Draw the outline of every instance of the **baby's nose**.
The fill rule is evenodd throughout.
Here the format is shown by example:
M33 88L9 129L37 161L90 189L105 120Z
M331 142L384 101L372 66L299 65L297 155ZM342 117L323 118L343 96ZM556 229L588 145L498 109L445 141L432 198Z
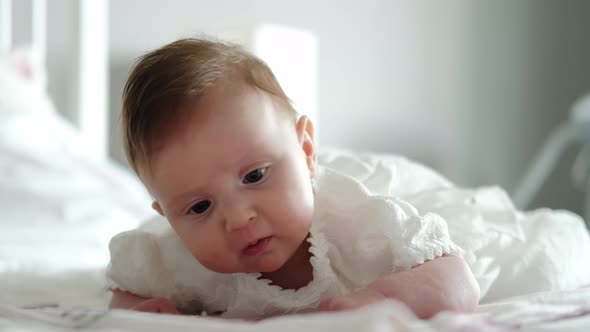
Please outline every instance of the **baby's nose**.
M227 232L231 232L239 230L247 227L256 220L256 213L254 208L249 204L245 204L245 202L233 204L235 206L227 207L225 215L225 226Z

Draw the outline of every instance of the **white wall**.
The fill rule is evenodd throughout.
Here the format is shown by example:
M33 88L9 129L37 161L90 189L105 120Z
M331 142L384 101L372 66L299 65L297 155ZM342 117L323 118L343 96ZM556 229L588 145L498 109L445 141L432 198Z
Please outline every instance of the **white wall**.
M320 43L319 101L322 144L358 149L402 153L434 167L461 185L499 184L511 191L545 136L564 119L574 98L590 90L590 19L590 2L583 0L494 0L455 0L439 1L417 0L370 0L278 1L270 0L214 1L192 0L117 0L110 3L111 108L114 112L110 123L117 125L121 90L133 59L143 53L179 37L196 35L203 32L213 34L259 23L276 23L304 27L317 33ZM569 170L573 149L534 204L580 211L582 196L569 185ZM111 145L113 157L123 161L118 131L113 131ZM61 7L73 0L52 0L50 7ZM53 52L66 53L69 46L62 45ZM64 67L65 56L51 65ZM56 97L60 95L65 85L57 85Z
M507 1L466 1L468 30L465 51L465 84L461 90L462 102L459 108L465 126L461 133L465 136L464 151L462 155L464 176L468 183L498 183L509 189L513 189L523 173L525 167L550 132L567 119L570 106L577 97L590 91L590 22L587 17L590 12L590 1L553 1L549 0ZM548 206L581 211L582 195L572 187L570 179L571 164L576 148L571 148L557 168L532 206Z
M113 93L120 93L131 60L145 51L182 36L190 36L203 32L211 34L253 25L258 22L277 23L302 27L313 31L319 36L320 44L319 101L321 130L319 134L322 144L353 148L406 153L438 167L450 169L448 153L455 140L456 113L446 104L448 85L445 81L456 62L451 49L445 54L436 51L445 39L454 46L453 33L458 30L447 7L435 4L393 1L271 1L170 1L163 7L160 1L127 1L111 2L112 88ZM113 103L113 110L121 107L118 98ZM434 120L436 127L428 123ZM444 17L437 17L440 11Z

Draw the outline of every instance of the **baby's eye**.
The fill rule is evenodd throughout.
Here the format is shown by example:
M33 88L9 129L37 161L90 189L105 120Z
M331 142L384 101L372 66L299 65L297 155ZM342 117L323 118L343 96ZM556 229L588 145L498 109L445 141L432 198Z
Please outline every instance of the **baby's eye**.
M210 207L211 203L209 200L202 200L204 201L200 201L192 206L191 208L191 212L198 214L202 214L203 213Z
M269 167L263 167L250 172L244 177L243 182L244 184L255 183L260 181L264 176L268 168Z

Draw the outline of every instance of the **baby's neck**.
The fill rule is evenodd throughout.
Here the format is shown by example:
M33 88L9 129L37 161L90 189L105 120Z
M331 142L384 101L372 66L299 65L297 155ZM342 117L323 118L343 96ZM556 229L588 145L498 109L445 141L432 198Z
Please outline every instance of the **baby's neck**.
M278 270L261 274L261 278L272 280L272 285L276 285L284 289L298 289L303 287L313 280L313 268L310 261L312 254L309 252L310 244L306 239L299 247L293 256Z

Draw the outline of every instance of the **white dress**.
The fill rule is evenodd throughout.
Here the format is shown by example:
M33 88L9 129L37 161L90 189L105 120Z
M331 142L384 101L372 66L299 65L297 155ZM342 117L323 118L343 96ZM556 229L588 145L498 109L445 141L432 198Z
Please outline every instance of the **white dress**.
M590 265L582 262L590 262L590 236L582 218L575 214L565 210L539 209L532 211L520 211L516 209L509 195L499 186L490 186L475 188L459 188L431 169L400 156L368 153L352 153L348 151L323 149L318 162L358 180L374 194L401 198L421 211L429 211L444 217L453 242L463 249L463 258L470 268L480 286L480 303L489 303L509 297L550 290L570 290L590 285Z
M144 297L163 297L173 300L182 312L218 314L230 318L249 318L291 313L313 309L323 299L331 296L347 294L366 286L378 278L392 273L409 269L424 262L446 254L461 254L462 250L450 240L446 222L437 214L427 213L422 214L407 202L391 197L374 195L358 180L328 168L320 167L315 186L315 210L309 236L313 280L307 285L297 290L285 290L261 278L259 273L222 274L207 270L194 259L163 217L148 223L139 229L119 234L110 242L111 260L107 273L110 288L125 290Z

